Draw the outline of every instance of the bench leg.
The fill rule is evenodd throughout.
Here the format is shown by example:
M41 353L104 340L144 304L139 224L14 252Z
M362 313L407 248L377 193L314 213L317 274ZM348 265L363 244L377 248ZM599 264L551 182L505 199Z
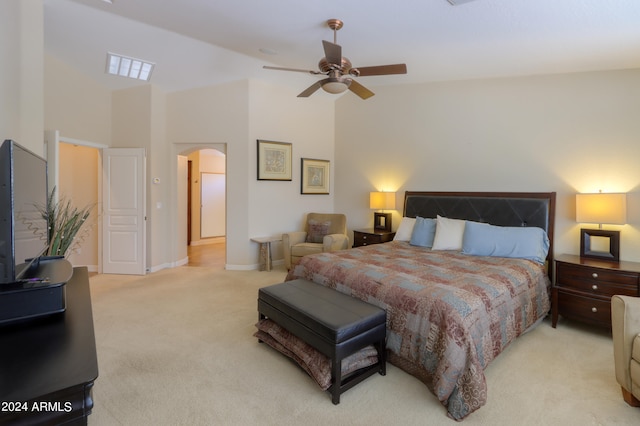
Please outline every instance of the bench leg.
M340 403L340 397L342 380L341 375L341 360L333 358L332 361L332 386L331 390L332 398L332 402L335 406Z
M258 311L259 316L258 314L258 319L259 321L265 319L266 317L265 315L259 312ZM263 343L263 341L259 339L258 340L259 343Z
M376 349L377 349L380 366L379 373L380 375L385 376L386 374L386 346L384 338L383 340L382 340L375 344Z

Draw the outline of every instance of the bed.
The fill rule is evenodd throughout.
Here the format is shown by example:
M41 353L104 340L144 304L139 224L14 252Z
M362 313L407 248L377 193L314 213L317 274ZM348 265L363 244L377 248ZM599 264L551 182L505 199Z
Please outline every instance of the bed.
M548 314L555 205L555 193L431 192L405 192L403 219L394 241L336 252L306 256L288 273L287 280L303 278L361 299L387 310L387 349L389 362L420 379L446 408L448 416L456 420L463 419L486 403L487 389L484 370L513 340L538 324ZM542 239L543 251L522 243L520 235L535 233L535 245ZM422 243L425 226L433 235L430 245ZM461 237L463 248L456 246ZM459 235L461 222L464 235Z

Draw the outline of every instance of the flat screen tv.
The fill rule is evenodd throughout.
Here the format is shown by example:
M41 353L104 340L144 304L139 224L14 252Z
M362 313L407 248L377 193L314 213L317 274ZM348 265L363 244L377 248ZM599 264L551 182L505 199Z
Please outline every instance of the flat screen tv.
M46 209L48 196L47 173L47 165L46 160L11 140L5 140L0 147L0 284L16 283L22 280L29 269L35 265L40 257L47 250L47 219L43 217L41 209Z

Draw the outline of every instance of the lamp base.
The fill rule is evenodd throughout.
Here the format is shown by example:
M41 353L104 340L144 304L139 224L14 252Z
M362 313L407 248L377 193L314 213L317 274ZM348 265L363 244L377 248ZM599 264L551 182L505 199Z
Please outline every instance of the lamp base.
M392 226L392 213L384 213L374 212L374 229L381 231L391 232Z

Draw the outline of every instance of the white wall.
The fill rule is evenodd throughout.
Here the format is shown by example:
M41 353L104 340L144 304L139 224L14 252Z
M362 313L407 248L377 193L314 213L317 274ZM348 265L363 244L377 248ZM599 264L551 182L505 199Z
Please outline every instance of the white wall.
M297 98L298 88L274 85L259 81L251 81L250 124L249 151L250 155L248 159L250 175L249 184L250 213L248 222L249 230L249 237L276 236L288 231L302 230L304 215L309 212L333 212L335 188L334 183L334 156L335 98L318 93L319 96L308 98ZM257 139L292 143L292 181L257 181L257 143ZM301 195L301 158L330 160L330 195ZM281 244L273 243L273 259L282 259ZM257 263L258 249L257 243L251 243L251 263Z
M43 6L42 1L3 0L0 3L0 141L12 139L39 155L45 157L44 144L43 57L44 53L43 18Z
M227 166L227 269L254 269L258 262L258 247L249 239L256 236L277 235L286 230L300 229L303 215L309 211L333 211L333 195L312 196L300 194L300 157L306 157L333 160L334 136L333 98L316 101L297 98L293 89L256 81L245 81L218 86L168 94L168 138L175 155L200 145L226 144ZM294 179L290 182L274 181L257 181L257 138L293 143L292 173ZM274 244L274 259L281 259L281 249ZM182 226L176 231L182 239Z
M97 143L107 146L111 145L111 103L112 92L51 55L45 55L44 66L44 92L45 112L44 121L46 130L58 130L62 136L69 138Z
M163 268L176 266L177 259L172 259L171 241L170 234L166 231L173 226L174 220L169 207L177 201L171 195L171 173L170 164L176 164L176 158L171 159L166 136L167 99L165 93L157 87L152 85L151 90L150 119L150 133L149 148L147 154L147 197L148 201L147 212L149 222L147 239L148 245L147 250L150 266L155 270Z
M174 158L180 153L196 148L204 148L211 144L226 144L227 166L227 261L239 265L250 265L251 258L248 248L248 219L249 203L247 191L249 175L247 158L249 158L248 133L249 126L248 103L248 81L242 81L219 86L170 93L167 97L167 142ZM175 224L172 243L178 255L186 254L186 222ZM182 197L187 185L177 187L177 171L172 178L172 193ZM186 206L172 206L173 218L186 213ZM176 168L174 160L172 169Z
M356 98L344 96L336 104L336 210L348 214L350 228L372 226L372 213L368 208L367 193L373 189L396 190L398 211L394 215L394 229L400 223L404 190L515 191L557 191L557 200L555 253L579 253L579 224L575 223L575 192L628 192L628 225L604 227L621 230L621 259L640 261L640 170L637 165L640 154L640 70L619 71L468 81L376 88L376 96L364 102Z

